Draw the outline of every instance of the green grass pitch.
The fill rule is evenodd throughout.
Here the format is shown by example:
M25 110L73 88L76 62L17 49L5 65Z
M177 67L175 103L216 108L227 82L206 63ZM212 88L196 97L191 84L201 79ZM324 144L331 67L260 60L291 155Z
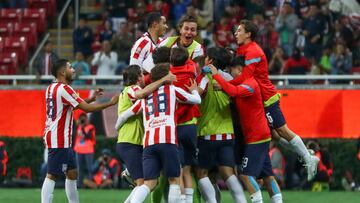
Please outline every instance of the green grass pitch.
M341 191L321 192L296 191L287 191L283 192L283 202L296 203L360 203L360 192L349 192ZM80 189L79 192L80 198L80 202L85 203L119 203L124 201L131 190L86 190ZM0 188L0 203L20 203L24 202L29 203L40 203L40 189L21 189L23 188L10 189ZM55 189L53 203L62 203L67 202L65 191L64 189ZM222 202L227 203L233 202L230 193L227 191L222 191ZM267 193L263 192L264 202L270 202L269 198ZM247 194L248 202L252 202L249 199ZM148 197L148 200L145 202L150 202Z

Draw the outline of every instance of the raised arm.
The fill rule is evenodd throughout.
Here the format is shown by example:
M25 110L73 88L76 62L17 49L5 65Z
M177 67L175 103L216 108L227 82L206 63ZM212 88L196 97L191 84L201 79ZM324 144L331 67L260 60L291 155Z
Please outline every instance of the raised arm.
M243 84L238 85L236 86L226 81L222 78L220 74L215 74L213 77L220 85L222 88L229 96L234 97L245 97L253 95L254 91L250 86Z
M167 82L171 82L176 81L176 76L169 72L170 73L159 80L156 81L148 85L144 88L135 92L135 98L138 99L142 99L146 97L152 93L160 87L163 83Z
M118 131L125 122L131 117L137 114L142 110L141 105L141 100L137 100L130 108L120 114L119 115L115 125L115 129Z

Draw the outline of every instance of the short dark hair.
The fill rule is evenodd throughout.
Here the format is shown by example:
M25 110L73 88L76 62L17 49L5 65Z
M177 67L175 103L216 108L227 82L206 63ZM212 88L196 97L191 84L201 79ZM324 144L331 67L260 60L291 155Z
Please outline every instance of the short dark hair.
M160 12L152 12L148 14L147 17L147 27L150 28L154 22L155 23L160 22L162 16Z
M138 80L138 77L141 76L141 70L140 66L136 65L129 65L131 66L126 67L123 72L123 76L124 86L128 86L136 84Z
M156 64L154 68L152 69L150 74L150 78L152 82L156 81L162 78L168 74L169 74L170 64L168 63L158 63L160 64Z
M213 61L212 64L217 68L223 70L230 65L230 64L232 57L231 53L227 49L218 47L211 47L206 50L206 56Z
M69 61L66 59L57 59L59 60L55 61L51 69L51 74L55 77L57 77L57 74L60 69L66 67L66 66Z
M242 66L243 68L245 65L245 57L241 55L240 56L234 57L231 62L230 67Z
M257 25L252 22L252 21L245 19L240 21L240 25L243 25L246 33L250 32L251 34L250 36L251 40L255 40L257 36L258 30L258 29Z
M178 25L178 29L180 30L184 23L187 22L193 22L197 24L197 20L196 17L187 15L185 15L185 16L181 18Z
M181 66L185 65L185 64L189 57L189 54L187 49L183 47L176 47L171 49L170 60L171 65L175 66Z
M170 58L171 48L164 46L156 48L153 52L152 55L152 56L154 64L163 63L168 63L170 62Z

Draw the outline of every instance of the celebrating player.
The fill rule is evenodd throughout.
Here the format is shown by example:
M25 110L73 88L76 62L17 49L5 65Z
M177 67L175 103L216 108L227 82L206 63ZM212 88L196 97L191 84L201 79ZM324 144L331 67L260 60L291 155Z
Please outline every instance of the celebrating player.
M73 111L76 107L86 112L98 111L114 105L118 102L118 96L113 96L109 102L96 104L89 104L90 102L95 101L97 96L101 94L102 90L97 90L93 96L87 100L82 100L69 85L73 80L75 71L68 60L64 59L59 59L53 66L51 71L56 80L47 87L45 96L46 100L46 119L44 135L44 139L46 146L48 149L48 162L47 175L44 181L41 192L41 203L51 203L53 198L53 194L56 178L62 174L66 174L65 189L68 200L71 203L78 203L79 201L77 187L77 169L74 152L71 147L73 118Z

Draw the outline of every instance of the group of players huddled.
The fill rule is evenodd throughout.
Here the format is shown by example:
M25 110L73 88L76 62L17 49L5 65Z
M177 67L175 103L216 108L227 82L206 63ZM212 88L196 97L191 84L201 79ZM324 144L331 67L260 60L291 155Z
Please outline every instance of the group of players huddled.
M246 202L242 186L237 175L248 190L252 202L263 202L257 179L262 179L272 202L283 202L280 189L273 175L269 151L269 144L272 137L299 154L307 168L309 181L316 174L318 158L310 155L300 137L288 128L279 106L280 95L268 78L268 68L266 56L263 51L255 42L258 27L250 21L242 20L236 31L235 36L239 47L235 54L231 49L215 47L204 50L200 44L194 40L197 34L196 18L187 15L181 19L178 27L180 35L162 40L160 38L166 31L166 19L158 13L149 13L148 18L148 31L134 45L131 52L130 66L123 71L124 89L119 98L118 111L119 115L116 125L118 132L117 152L131 176L135 180L136 186L125 202L143 202L150 192L155 190L151 196L153 202L161 202L161 193L166 190L165 181L168 185L167 202L187 202L200 201L193 189L199 189L202 197L208 202L213 203L217 202L216 188L209 177L209 172L219 173L229 189L235 202ZM243 153L239 164L235 149L238 142L235 142L234 122L239 122L245 144L241 146ZM234 103L239 119L233 120L230 103ZM240 175L236 171L237 164L240 168Z
M268 66L265 54L255 41L258 28L251 21L242 20L235 33L238 48L235 52L230 49L215 47L204 50L201 44L194 40L197 34L197 22L195 17L186 16L181 19L178 28L179 36L161 39L167 29L165 17L158 13L148 13L147 19L148 31L136 41L131 51L130 64L123 72L124 88L121 94L112 98L109 102L98 104L89 104L102 94L102 90L97 90L91 98L82 100L69 85L73 78L74 70L68 60L60 60L52 67L52 73L57 80L46 89L46 123L44 139L48 149L48 172L43 184L41 195L42 203L52 202L56 177L65 172L66 177L65 190L70 203L79 203L76 181L77 175L74 154L71 147L72 112L76 107L88 112L104 109L118 103L118 117L115 128L118 130L117 153L136 185L125 202L130 203L144 202L151 191L151 202L161 202L164 193L168 203L187 202L200 202L200 194L205 201L211 203L219 202L219 191L214 182L214 174L219 174L231 192L234 202L241 203L247 202L243 191L242 184L247 188L252 202L263 202L258 182L261 178L273 203L282 203L281 191L273 175L269 153L269 143L273 138L282 145L296 152L304 162L310 180L315 176L319 159L309 153L300 137L290 130L287 126L279 105L280 97L274 86L268 78ZM236 135L241 134L244 141L244 145L238 146ZM241 126L241 133L234 131L234 124ZM234 120L234 110L238 118ZM240 157L239 148L243 152Z

